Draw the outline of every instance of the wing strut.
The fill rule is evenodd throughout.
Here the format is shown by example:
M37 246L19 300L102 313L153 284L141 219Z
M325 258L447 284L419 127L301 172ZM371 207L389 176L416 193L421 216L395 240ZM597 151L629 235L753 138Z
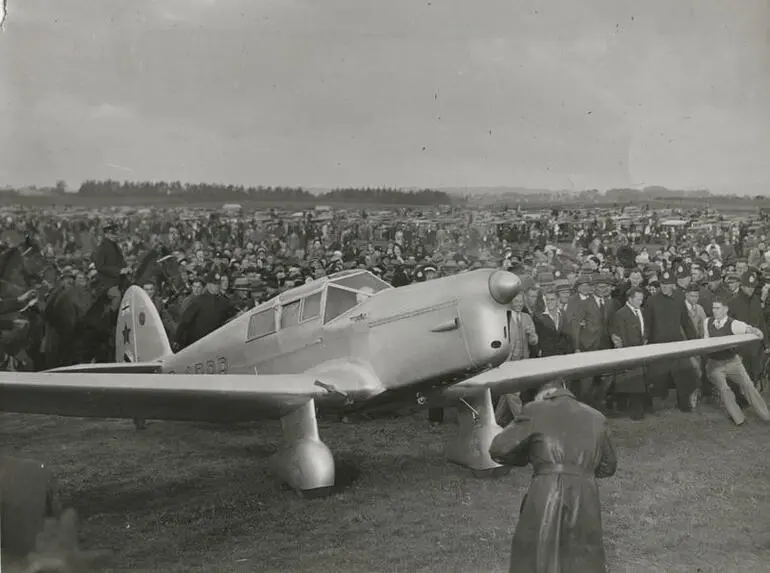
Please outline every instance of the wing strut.
M458 400L457 408L458 416L458 432L447 445L446 450L447 459L451 462L470 468L477 477L495 477L504 473L508 473L510 469L493 461L489 454L489 448L494 437L502 431L495 419L491 395L491 391L487 388L466 395Z

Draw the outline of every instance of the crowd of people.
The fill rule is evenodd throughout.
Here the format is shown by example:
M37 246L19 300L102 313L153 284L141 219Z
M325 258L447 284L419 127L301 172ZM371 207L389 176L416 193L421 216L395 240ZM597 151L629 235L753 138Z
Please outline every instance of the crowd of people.
M701 211L657 212L648 208L558 209L528 213L507 209L491 210L467 207L371 211L344 209L288 213L274 210L245 215L179 209L96 214L15 210L4 215L0 262L0 348L7 368L35 370L86 362L116 361L113 339L120 297L130 283L143 287L155 304L175 350L186 347L239 314L290 288L345 269L365 268L397 287L479 268L503 268L522 277L523 287L510 304L511 361L733 334L753 333L757 342L697 358L658 361L622 372L569 382L553 381L536 391L499 396L495 414L504 431L493 442L489 454L502 465L534 465L533 481L524 500L513 543L512 570L524 563L539 571L561 562L569 570L603 570L605 563L596 477L613 476L618 462L605 425L607 415L643 419L674 388L679 411L693 412L701 396L719 400L735 424L744 424L749 404L761 419L770 421L761 389L770 334L765 317L770 310L770 255L764 222ZM567 525L552 518L568 505L576 518ZM561 504L549 503L556 491Z
M327 208L294 213L272 209L249 214L185 209L163 209L120 212L10 211L4 215L2 248L7 254L17 243L24 255L37 251L50 272L40 272L16 292L0 289L6 318L1 342L7 365L28 370L115 359L111 340L121 291L131 282L145 288L156 303L175 350L193 343L234 316L294 286L348 268L366 268L397 287L482 267L506 268L525 279L525 290L512 302L512 360L703 337L705 320L714 314L714 300L726 303L730 317L760 330L767 341L769 251L763 225L750 219L730 219L704 210L658 211L644 207L537 211L448 207L375 211ZM715 394L704 363L694 360L679 360L573 384L571 390L583 401L607 413L626 413L637 420L652 410L654 397L664 397L675 386L679 410L691 411L700 395ZM764 342L740 351L748 377L758 383L764 364ZM502 423L531 396L506 396L498 405L498 417ZM38 310L41 326L31 338L24 323L31 310ZM11 264L0 264L0 279L11 284ZM755 400L733 386L739 405ZM33 341L35 348L19 347L18 340Z

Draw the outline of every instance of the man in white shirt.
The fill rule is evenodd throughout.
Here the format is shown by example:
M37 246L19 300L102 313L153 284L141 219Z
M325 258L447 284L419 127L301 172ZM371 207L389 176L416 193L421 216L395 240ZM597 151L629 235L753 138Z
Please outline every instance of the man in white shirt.
M733 393L728 384L728 380L739 385L744 395L759 417L765 421L770 421L770 412L766 403L755 387L744 366L740 356L735 348L729 348L708 355L706 362L706 370L709 379L719 391L726 409L736 425L741 425L746 421L742 410L737 404ZM727 300L716 299L712 304L713 318L705 319L703 329L705 338L720 336L728 336L734 334L753 334L762 340L763 334L760 330L740 321L734 320L728 316Z
M511 317L509 323L509 328L511 343L511 353L508 360L513 361L529 358L529 346L537 346L538 338L532 317L523 311L524 307L524 293L519 293L511 303ZM499 425L505 426L520 413L522 405L519 393L505 394L500 397L495 410L495 415Z

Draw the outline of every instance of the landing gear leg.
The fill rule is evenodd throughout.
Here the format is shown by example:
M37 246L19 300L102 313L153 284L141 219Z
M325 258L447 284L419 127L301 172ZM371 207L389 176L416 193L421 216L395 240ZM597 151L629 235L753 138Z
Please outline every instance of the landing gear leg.
M449 461L470 468L476 477L495 477L509 473L511 468L498 464L492 460L489 454L489 448L494 437L503 429L496 423L490 390L486 389L473 396L467 396L459 401L458 407L458 433L447 446L446 454Z
M285 440L271 461L273 470L286 484L306 497L318 497L330 494L335 482L335 462L330 449L320 440L315 410L315 402L311 399L301 407L281 419Z

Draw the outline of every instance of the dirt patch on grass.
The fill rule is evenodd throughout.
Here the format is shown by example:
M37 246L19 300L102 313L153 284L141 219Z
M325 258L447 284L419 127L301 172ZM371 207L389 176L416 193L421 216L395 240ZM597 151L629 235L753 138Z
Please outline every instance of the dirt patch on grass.
M280 425L270 422L233 427L153 422L145 432L136 432L130 421L103 421L0 414L4 451L47 461L58 477L66 504L74 506L81 516L83 545L88 548L111 548L117 553L114 570L181 572L209 571L420 572L507 572L511 536L530 471L514 470L509 476L493 480L475 479L467 470L445 462L442 447L455 428L452 424L430 425L425 414L349 424L322 423L321 433L336 455L340 477L348 485L330 498L308 501L285 489L268 473L267 458L280 438ZM705 405L696 415L681 414L670 406L643 421L611 420L611 425L620 460L617 476L601 482L606 547L612 572L762 572L770 570L770 489L767 484L770 455L770 427L752 416L744 427L736 429L719 409Z

